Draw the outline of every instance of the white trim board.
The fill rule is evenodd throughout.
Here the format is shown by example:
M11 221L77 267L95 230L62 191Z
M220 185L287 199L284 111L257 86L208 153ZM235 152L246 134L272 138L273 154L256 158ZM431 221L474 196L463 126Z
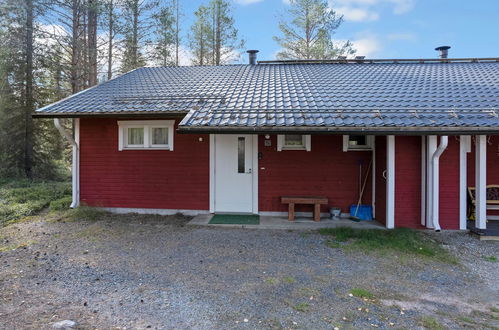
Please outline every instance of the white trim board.
M387 138L387 167L386 171L387 176L386 183L386 228L391 229L395 228L395 136L389 135Z
M172 215L179 213L185 215L193 216L201 214L210 214L209 210L199 210L177 209L163 209L141 208L131 208L109 207L96 207L99 209L110 212L118 214L129 214L133 213L142 214L170 215Z

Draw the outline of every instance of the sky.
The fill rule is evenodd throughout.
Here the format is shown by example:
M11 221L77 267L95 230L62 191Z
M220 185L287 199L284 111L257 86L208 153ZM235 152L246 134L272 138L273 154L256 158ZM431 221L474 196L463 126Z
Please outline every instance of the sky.
M344 21L333 38L340 40L349 40L353 42L358 54L370 58L434 58L439 55L433 48L443 45L450 45L449 57L499 57L499 0L337 0L329 2L331 7L339 13L344 15ZM271 37L279 35L278 22L284 16L289 5L289 0L232 0L236 26L246 43L246 49L259 49L258 60L273 60L280 48ZM199 5L208 1L183 0L182 4L185 18L190 23L194 12ZM248 60L244 55L238 62L244 63Z

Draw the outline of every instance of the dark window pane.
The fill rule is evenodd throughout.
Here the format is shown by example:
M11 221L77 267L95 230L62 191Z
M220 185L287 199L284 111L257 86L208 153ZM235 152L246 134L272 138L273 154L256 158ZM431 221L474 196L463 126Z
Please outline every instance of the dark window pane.
M243 137L239 137L238 140L238 173L245 173L245 138Z
M303 139L302 135L285 135L285 146L303 146Z
M363 135L350 135L349 138L349 145L354 146L363 146L367 145L367 136Z

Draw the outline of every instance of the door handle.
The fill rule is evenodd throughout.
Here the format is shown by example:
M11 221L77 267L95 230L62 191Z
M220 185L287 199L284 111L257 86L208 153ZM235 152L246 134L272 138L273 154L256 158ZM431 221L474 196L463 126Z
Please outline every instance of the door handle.
M247 170L249 171L246 172L246 174L251 174L252 173L252 169L251 168Z

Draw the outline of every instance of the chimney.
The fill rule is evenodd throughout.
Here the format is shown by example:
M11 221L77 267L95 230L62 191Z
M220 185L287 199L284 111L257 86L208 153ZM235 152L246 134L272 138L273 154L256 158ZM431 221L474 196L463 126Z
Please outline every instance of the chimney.
M249 55L249 63L250 65L254 65L256 64L257 54L260 51L258 50L247 50L247 52Z
M448 50L452 47L448 46L442 46L435 48L435 50L440 52L440 55L439 55L441 59L447 59L448 55Z

